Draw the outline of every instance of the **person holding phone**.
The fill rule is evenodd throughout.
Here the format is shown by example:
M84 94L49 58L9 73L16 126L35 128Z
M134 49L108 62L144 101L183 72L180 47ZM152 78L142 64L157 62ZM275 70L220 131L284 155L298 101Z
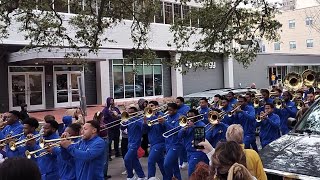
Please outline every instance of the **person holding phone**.
M189 119L187 126L187 127L181 129L178 134L179 138L183 139L185 147L187 151L188 161L189 166L188 167L188 176L190 177L194 171L197 164L202 161L206 163L207 164L209 163L209 159L207 158L206 154L201 151L196 150L204 147L198 145L199 142L205 141L205 127L204 129L205 124L200 120L199 121L199 117L194 117L199 115L199 113L196 109L192 109L186 114L188 114L188 118L192 118L193 119Z

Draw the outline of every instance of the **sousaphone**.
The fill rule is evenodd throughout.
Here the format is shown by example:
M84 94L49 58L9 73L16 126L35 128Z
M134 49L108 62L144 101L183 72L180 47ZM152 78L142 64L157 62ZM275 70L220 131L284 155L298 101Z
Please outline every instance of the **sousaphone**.
M302 74L302 76L303 84L308 87L313 87L315 83L316 79L316 74L318 74L314 71L310 69L305 70Z
M289 73L285 76L284 81L284 86L285 86L287 90L291 91L295 91L299 90L302 86L303 84L303 80L301 75L297 73L293 72Z

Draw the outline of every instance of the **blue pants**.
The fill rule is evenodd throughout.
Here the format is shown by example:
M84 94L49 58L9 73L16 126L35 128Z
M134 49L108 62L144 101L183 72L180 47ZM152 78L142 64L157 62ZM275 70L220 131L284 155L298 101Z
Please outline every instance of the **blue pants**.
M137 151L139 149L135 148L129 148L124 158L125 165L127 172L127 178L132 178L134 176L133 172L133 168L140 179L145 177L145 175L142 168L138 158Z
M108 138L104 138L106 146L105 154L105 158L104 173L105 178L108 174L108 169L109 155L109 139Z
M258 147L257 149L255 134L251 135L245 135L244 138L245 149L250 149L252 146L252 149L256 151L258 154Z
M188 176L190 177L195 170L197 164L202 161L203 162L207 164L209 164L209 159L208 159L206 154L202 152L193 152L188 154Z
M171 179L173 177L177 178L178 180L182 180L181 177L179 166L179 161L178 161L181 149L181 147L172 147L167 150L167 153L165 157L164 164L164 168L167 176Z
M148 178L155 177L156 173L156 163L157 163L162 174L163 178L163 180L170 180L170 178L166 176L164 168L164 159L165 145L163 144L155 144L150 147L150 150L148 160Z
M58 172L52 172L48 174L42 174L41 176L41 180L55 180L59 179L59 177Z
M182 147L179 158L180 158L180 165L184 164L182 163L184 162L188 162L187 152L185 148L186 147Z

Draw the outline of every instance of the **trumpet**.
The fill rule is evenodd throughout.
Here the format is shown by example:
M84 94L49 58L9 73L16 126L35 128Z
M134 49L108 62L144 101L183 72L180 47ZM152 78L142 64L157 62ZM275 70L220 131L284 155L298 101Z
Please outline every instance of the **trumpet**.
M9 143L9 147L11 151L14 151L18 148L16 147L24 146L24 143L28 142L28 141L36 139L43 135L44 134L39 134L35 135L35 136L31 138L27 138L23 140L16 142L12 141Z
M45 148L45 144L47 143L54 142L59 142L64 140L68 140L80 138L83 136L81 135L77 136L73 136L69 137L61 138L46 140L44 138L40 138L39 142L39 146L42 148Z
M283 100L279 99L281 98L276 98L273 102L273 103L277 109L279 109L283 108Z
M33 158L31 157L34 156L36 158L44 156L50 153L48 152L42 152L38 155L35 154L46 149L53 147L58 147L61 145L58 143L53 143L55 144L50 144L44 147L41 147L40 149L33 151L29 152L31 151L26 150L25 152L25 156L29 159Z
M233 109L233 111L232 109L229 113L228 111L228 117L232 117L235 113L241 106L242 105L235 105Z
M300 100L296 100L295 103L295 105L297 108L299 110L304 107L307 106L305 105L309 103L309 101L305 101L298 99Z
M256 115L256 122L260 122L265 118L269 116L265 113L263 111L262 113L261 111L260 115Z
M22 136L24 133L19 133L21 134L17 134L13 136L12 136L9 134L7 135L5 139L0 140L0 146L2 146L6 145L5 142L6 141L12 138L14 138Z
M203 114L199 114L201 115L197 115L192 117L180 116L179 119L179 126L176 127L167 131L162 134L163 137L166 138L170 137L178 133L181 128L186 128L189 120L192 119L196 118L197 117L205 115ZM194 122L195 123L201 120L201 119Z

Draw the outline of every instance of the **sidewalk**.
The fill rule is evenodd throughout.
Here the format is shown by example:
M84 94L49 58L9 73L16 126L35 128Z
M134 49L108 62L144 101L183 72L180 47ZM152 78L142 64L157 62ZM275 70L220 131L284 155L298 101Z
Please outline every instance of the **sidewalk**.
M39 121L43 121L44 120L44 116L48 115L52 115L55 116L56 120L58 123L62 123L62 118L64 115L67 109L65 108L58 108L60 109L55 109L45 110L37 112L30 112L29 115L31 117L33 117L39 120ZM95 105L97 106L93 106L87 107L87 116L84 118L87 120L92 120L92 119L94 115L97 111L102 111L104 107L103 105Z

